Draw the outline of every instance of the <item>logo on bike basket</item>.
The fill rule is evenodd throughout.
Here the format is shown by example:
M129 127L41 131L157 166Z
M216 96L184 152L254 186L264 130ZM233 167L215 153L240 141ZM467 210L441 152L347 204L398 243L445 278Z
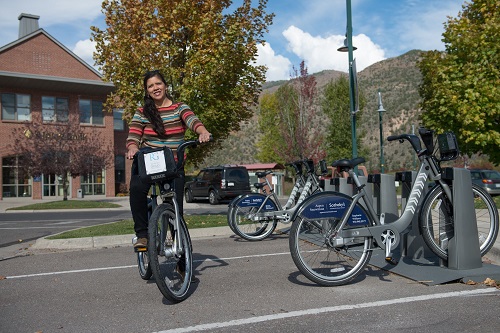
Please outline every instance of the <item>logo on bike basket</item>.
M301 215L304 217L310 219L317 219L342 218L347 211L352 201L351 199L337 196L324 196L312 201L303 208ZM368 218L362 209L357 204L348 220L348 224L351 226L360 226L368 224Z
M256 195L254 196L250 196L243 199L238 203L238 206L243 207L259 207L264 204L265 197ZM267 200L261 210L277 210L277 208L274 202L270 200Z

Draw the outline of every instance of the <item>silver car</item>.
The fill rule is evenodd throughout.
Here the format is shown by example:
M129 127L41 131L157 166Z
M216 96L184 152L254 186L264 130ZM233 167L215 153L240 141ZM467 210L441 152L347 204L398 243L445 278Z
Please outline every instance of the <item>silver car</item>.
M492 196L496 195L500 195L500 172L494 170L476 169L470 169L472 182L482 187Z

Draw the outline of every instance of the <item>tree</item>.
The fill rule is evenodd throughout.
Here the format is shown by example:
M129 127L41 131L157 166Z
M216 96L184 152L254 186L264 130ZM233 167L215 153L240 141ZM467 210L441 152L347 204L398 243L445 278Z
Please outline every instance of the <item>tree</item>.
M251 0L242 0L242 4L230 13L231 0L129 0L125 1L105 0L102 7L106 16L107 30L92 27L92 38L96 43L95 61L102 71L105 79L114 83L116 90L109 97L106 106L111 108L118 99L125 108L124 117L129 119L142 101L144 95L142 77L147 70L160 69L169 83L169 92L174 99L186 102L200 118L219 143L233 131L239 131L240 122L252 116L252 107L257 104L261 86L265 81L266 66L256 66L257 44L264 42L263 37L275 14L265 14L267 0L259 0L257 7L253 8ZM200 161L202 152L217 146L212 144L190 152L190 162Z
M461 151L468 154L477 153L487 154L494 164L500 164L500 82L500 68L499 64L500 44L500 2L496 0L476 0L464 4L457 18L448 18L443 35L446 52L431 51L424 53L418 66L423 76L423 81L419 89L422 99L421 106L423 110L422 119L425 126L438 132L453 131L457 136Z
M98 172L113 164L113 151L110 145L103 140L98 132L87 133L77 124L70 124L49 126L38 123L27 123L25 127L14 130L14 149L20 156L19 162L21 170L29 176L39 176L43 174L54 174L62 177L64 195L63 200L67 200L69 183L68 175L74 178L78 176Z
M264 134L257 144L260 149L259 155L268 159L274 157L274 161L289 162L306 158L311 159L317 162L325 156L322 147L322 133L318 118L316 81L314 76L308 74L304 61L302 61L299 70L294 68L294 77L288 82L283 85L271 96L263 98L260 105L261 113L259 119L259 129Z
M330 120L326 129L326 139L324 145L328 161L332 161L345 158L351 158L352 154L352 133L349 98L349 81L347 77L343 75L336 80L332 80L324 87L323 94L321 101L321 108L323 112ZM358 156L367 156L367 151L361 145L363 133L360 133L357 137L357 146ZM359 107L361 111L366 106L366 100L363 94L359 93ZM356 114L358 124L362 123L362 112L358 111Z

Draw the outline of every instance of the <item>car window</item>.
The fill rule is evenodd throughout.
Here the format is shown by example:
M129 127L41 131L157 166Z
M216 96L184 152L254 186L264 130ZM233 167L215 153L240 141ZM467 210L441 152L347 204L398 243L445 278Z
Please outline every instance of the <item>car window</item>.
M492 179L492 180L496 179L500 179L500 173L499 173L495 171L485 171L484 174L486 179Z
M233 169L228 171L228 179L230 179L238 181L246 181L248 178L248 173L241 169Z
M474 180L481 179L480 173L478 172L476 172L472 171L471 174L471 179L476 179Z
M214 174L214 181L217 181L218 182L222 180L222 170L216 170Z
M210 173L207 171L205 171L201 177L202 180L209 180L210 178Z

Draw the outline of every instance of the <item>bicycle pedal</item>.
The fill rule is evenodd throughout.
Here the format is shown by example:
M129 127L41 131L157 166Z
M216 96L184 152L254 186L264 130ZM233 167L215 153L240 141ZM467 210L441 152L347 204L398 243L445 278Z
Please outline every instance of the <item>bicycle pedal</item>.
M134 252L147 252L147 247L135 247L134 250Z
M393 265L397 265L398 264L398 260L397 262L393 257L385 257L385 261L388 263Z

